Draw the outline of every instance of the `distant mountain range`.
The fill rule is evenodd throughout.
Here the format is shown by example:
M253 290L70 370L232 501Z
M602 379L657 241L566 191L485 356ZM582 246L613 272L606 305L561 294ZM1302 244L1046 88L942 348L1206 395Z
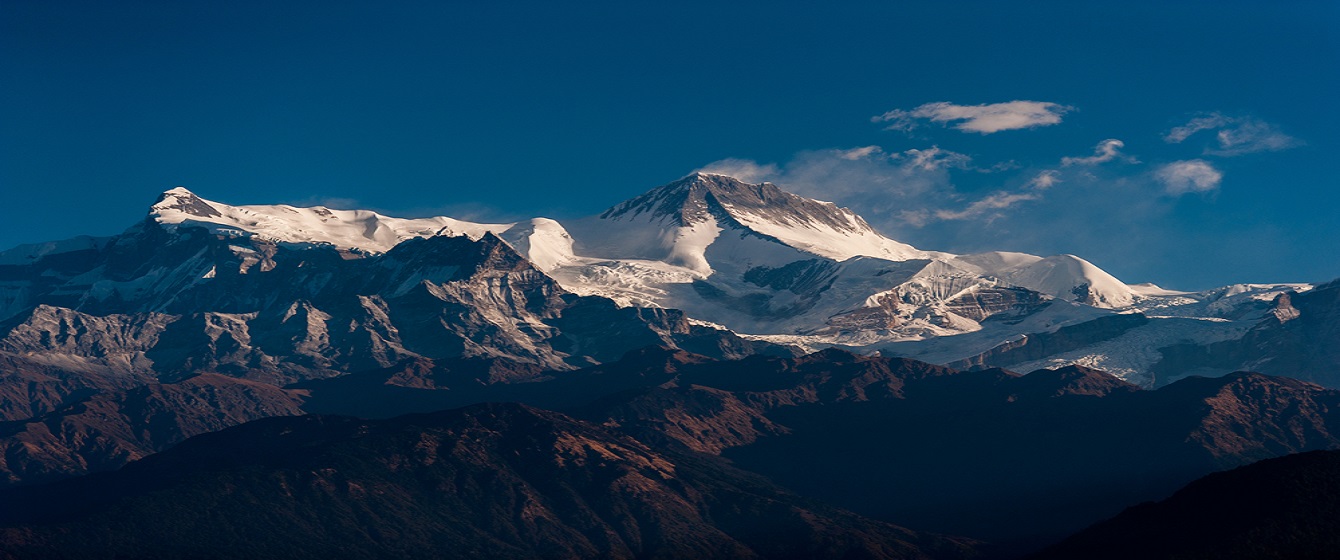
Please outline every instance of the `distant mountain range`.
M796 353L832 346L966 367L1011 367L1024 370L1075 364L1099 368L1142 386L1161 385L1189 372L1222 374L1266 358L1163 356L1163 349L1233 343L1259 325L1299 317L1275 302L1312 289L1308 284L1238 285L1197 293L1174 292L1149 285L1126 285L1082 258L999 252L963 256L922 250L885 238L850 210L791 194L769 183L749 184L721 175L696 173L613 207L600 215L564 223L542 218L510 224L479 224L447 218L398 219L367 211L279 206L232 206L205 200L182 188L165 191L144 220L112 238L83 238L19 247L0 253L0 358L73 370L168 381L201 369L282 383L388 366L407 359L498 356L553 368L573 368L614 359L631 349L651 344L678 346L711 356L735 357L757 352Z
M998 252L966 255L921 250L885 237L848 209L720 175L695 173L582 220L480 224L443 217L402 220L367 211L220 204L179 188L164 192L145 218L119 235L27 245L0 255L0 557L379 557L412 555L529 557L1008 558L1036 551L1142 501L1162 499L1197 477L1267 459L1340 445L1340 283L1237 285L1192 294L1123 283L1082 258ZM1102 527L1127 526L1128 513L1043 554L1110 538Z
M574 371L546 372L544 381L483 385L475 382L485 374L511 371L507 364L479 361L410 364L406 367L311 381L283 389L211 375L99 397L41 418L11 424L0 436L10 483L24 485L112 469L175 444L186 437L264 417L312 413L386 417L494 402L519 402L558 411L676 456L718 456L801 494L874 519L933 533L965 535L971 542L990 541L1005 551L1026 551L1055 540L1139 501L1161 498L1187 482L1220 469L1307 450L1340 448L1340 392L1285 378L1251 374L1186 379L1156 390L1143 390L1104 373L1076 366L1021 375L997 369L965 373L909 359L864 357L833 349L798 358L752 357L726 362L668 348L635 351L619 361ZM206 438L195 444L201 450L220 440Z

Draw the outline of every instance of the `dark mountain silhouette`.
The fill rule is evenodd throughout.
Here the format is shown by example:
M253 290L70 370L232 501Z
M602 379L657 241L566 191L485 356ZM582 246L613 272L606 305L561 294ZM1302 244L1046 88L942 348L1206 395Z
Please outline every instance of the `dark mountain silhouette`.
M411 557L634 558L967 558L977 556L978 545L972 541L921 534L802 499L714 458L654 450L635 440L562 415L517 405L479 405L459 410L378 421L320 416L269 419L191 439L173 449L112 472L45 486L17 489L0 496L0 549L11 558L370 558Z
M1035 560L1085 559L1212 560L1319 560L1335 558L1340 548L1340 451L1314 451L1264 461L1198 479L1165 500L1131 507L1112 519L1094 525L1031 558Z
M1157 390L1143 390L1099 371L1076 366L1021 375L998 369L964 372L907 359L860 356L834 349L795 358L755 356L738 360L716 360L676 349L652 347L626 354L621 360L575 371L538 371L534 365L494 359L416 360L396 367L298 384L283 394L301 396L304 412L385 417L492 402L517 402L562 411L627 434L659 451L719 455L799 493L877 519L935 533L957 534L1004 543L1008 550L1027 551L1049 543L1140 501L1162 498L1193 479L1215 471L1296 452L1340 447L1340 392L1289 379L1242 372L1219 378L1188 378ZM116 445L43 444L66 450L49 464L22 456L8 467L20 483L115 467L138 454L159 451L187 433L177 428L166 438L111 437ZM13 446L45 433L62 433L60 441L104 441L87 435L123 434L130 421L124 412L96 420L91 414L57 415L12 434ZM497 382L517 377L537 380L520 383ZM189 408L171 413L194 420Z
M519 401L568 411L580 417L614 427L654 446L723 455L740 467L767 475L786 487L877 518L922 529L1013 543L1023 550L1047 544L1138 501L1162 498L1191 480L1214 471L1300 451L1340 447L1340 392L1289 379L1242 372L1218 378L1188 378L1158 390L1143 390L1097 370L1074 366L1022 375L998 369L964 372L907 359L858 356L835 349L796 358L755 357L723 362L663 347L628 354L622 361L558 375L547 381L446 391L365 385L356 390L340 389L341 379L310 382L310 406L323 412L366 411L370 402L457 406L473 401Z
M1340 447L1339 392L1298 381L1255 374L1235 374L1221 378L1190 378L1156 391L1144 391L1095 370L1076 367L1020 375L1001 370L961 372L908 360L860 357L833 350L796 359L749 358L734 362L713 362L681 370L674 380L655 387L614 395L584 408L579 415L616 426L645 441L722 455L789 488L874 517L921 529L1012 543L1022 550L1048 543L1137 501L1161 498L1197 476L1262 459L1300 451Z

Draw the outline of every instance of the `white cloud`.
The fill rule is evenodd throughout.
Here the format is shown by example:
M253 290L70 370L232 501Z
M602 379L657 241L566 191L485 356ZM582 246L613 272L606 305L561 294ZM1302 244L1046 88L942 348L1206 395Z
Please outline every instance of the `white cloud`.
M947 102L928 103L910 110L893 110L871 118L872 122L889 123L885 129L907 131L915 128L920 120L942 123L961 121L953 126L961 131L988 134L1002 131L1060 124L1062 116L1074 108L1050 102L1016 100L1011 102L976 105L959 105Z
M882 147L872 145L844 150L838 150L837 155L843 159L852 160L856 160L869 157L873 155L879 155L883 153Z
M1216 136L1219 145L1219 149L1206 152L1217 155L1229 156L1266 151L1280 151L1301 145L1301 141L1285 134L1272 125L1261 121L1250 120L1242 122L1236 127L1223 129L1218 132Z
M964 154L943 149L935 146L925 149L909 149L900 154L893 154L893 159L905 159L907 165L927 171L933 171L946 168L966 168L971 161L971 157Z
M1210 130L1226 126L1232 121L1229 118L1219 113L1212 113L1210 114L1195 118L1190 121L1186 124L1172 129L1165 135L1164 140L1169 143L1179 143L1184 141L1192 135L1203 130Z
M766 181L775 181L780 174L778 167L774 164L762 164L749 160L730 158L711 163L693 171L726 175L750 183L758 183Z
M1215 190L1219 187L1223 173L1204 160L1197 159L1192 160L1177 161L1167 164L1155 171L1155 176L1164 186L1166 193L1173 195L1179 195L1189 193L1202 193Z
M1026 187L1038 190L1046 190L1061 182L1058 170L1045 170L1040 172L1031 180L1027 183Z
M896 215L898 221L916 228L921 228L931 222L931 212L926 209L917 209L913 210L899 210Z
M1035 192L1020 192L1014 193L1003 191L998 191L974 202L963 210L959 211L938 210L933 215L942 220L962 220L980 217L990 212L1006 209L1020 202L1039 200L1042 196Z
M738 159L726 159L706 165L700 171L727 174L750 182L771 181L791 192L858 208L863 213L879 217L887 224L896 223L898 228L919 227L935 220L930 209L947 207L959 200L950 176L955 169L970 169L970 156L933 146L890 154L875 145L855 148L802 151L781 165Z
M1094 150L1094 155L1086 157L1064 157L1061 161L1062 166L1081 165L1094 165L1107 162L1119 158L1131 163L1135 163L1135 159L1121 153L1121 150L1125 145L1123 141L1116 139L1107 139L1098 143Z
M1279 151L1302 145L1301 141L1282 132L1274 125L1261 120L1249 117L1230 117L1217 112L1194 118L1186 124L1172 129L1163 137L1167 143L1181 143L1200 131L1217 130L1214 147L1206 147L1204 153L1211 155L1230 156L1269 151Z

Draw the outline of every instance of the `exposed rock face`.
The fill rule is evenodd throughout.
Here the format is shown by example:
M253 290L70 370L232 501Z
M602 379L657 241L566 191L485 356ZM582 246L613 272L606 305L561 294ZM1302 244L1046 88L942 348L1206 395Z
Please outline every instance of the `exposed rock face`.
M1047 303L1045 298L1037 292L1021 288L1010 288L984 288L967 293L946 303L947 311L979 322L991 317L1002 318L1029 314Z
M756 477L709 458L656 451L632 439L556 414L514 405L482 405L461 410L380 421L318 416L271 419L190 440L178 447L111 474L9 493L0 501L1 549L11 557L81 558L93 553L216 558L550 557L667 558L968 558L976 555L976 543L921 534L801 500Z
M123 391L105 393L32 419L0 424L0 485L29 484L118 468L127 463L163 450L187 438L262 418L302 414L303 394L266 384L240 380L213 374L205 374L173 384L150 384Z
M1154 366L1154 373L1165 380L1205 371L1248 370L1312 381L1330 387L1340 387L1340 337L1340 281L1334 281L1300 294L1280 294L1264 319L1241 338L1204 345L1182 344L1160 349L1162 360Z
M1340 547L1340 456L1340 451L1314 451L1260 462L1196 480L1166 500L1131 507L1114 518L1095 525L1030 558L1040 560L1085 558L1097 560L1139 558L1155 560L1251 560L1263 558L1316 559L1332 558Z

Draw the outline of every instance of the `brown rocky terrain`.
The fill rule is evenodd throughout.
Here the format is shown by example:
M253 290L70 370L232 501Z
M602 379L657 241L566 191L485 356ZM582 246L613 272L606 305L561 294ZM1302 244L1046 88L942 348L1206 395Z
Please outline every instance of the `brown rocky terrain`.
M175 383L145 385L122 391L104 393L31 419L0 423L0 486L21 483L28 484L114 469L170 447L190 437L268 417L300 415L304 394L261 383L242 380L214 374L204 374Z
M459 410L380 421L314 416L265 420L189 440L173 449L113 472L46 486L11 490L0 499L0 553L9 558L85 558L92 555L145 558L383 558L399 556L457 558L969 558L981 554L977 542L918 533L798 498L755 476L708 457L656 451L633 439L558 414L516 405L480 405Z

